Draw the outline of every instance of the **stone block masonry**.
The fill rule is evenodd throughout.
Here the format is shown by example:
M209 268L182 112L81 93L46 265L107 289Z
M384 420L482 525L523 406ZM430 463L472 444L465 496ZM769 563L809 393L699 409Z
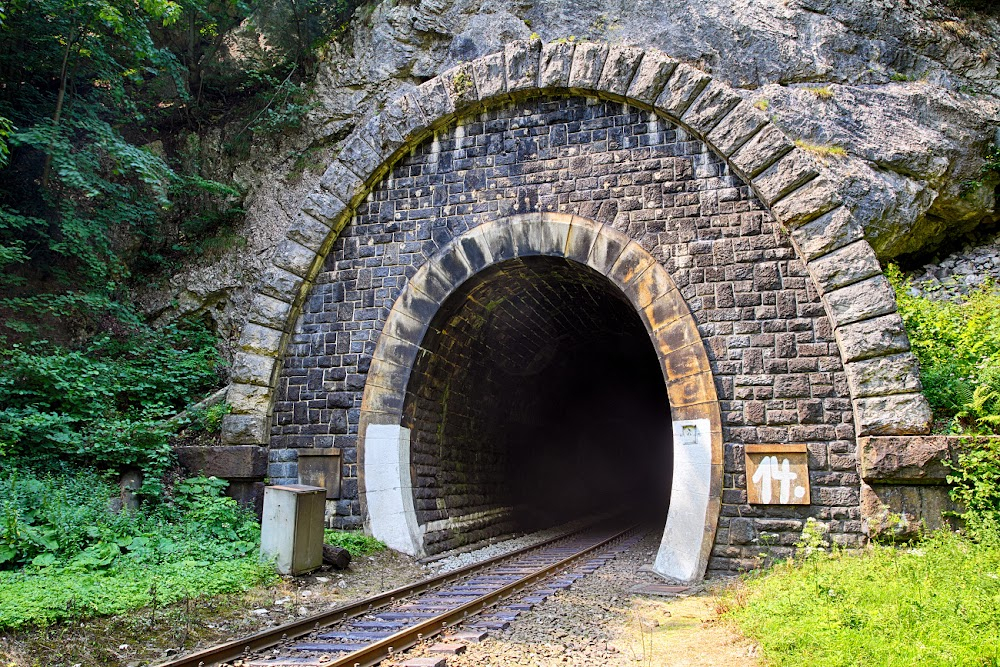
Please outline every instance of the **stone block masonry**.
M269 473L273 484L295 480L294 449L306 447L340 447L343 457L343 498L336 506L335 525L359 526L357 443L361 398L371 357L389 311L408 278L434 253L456 236L483 223L517 213L556 211L605 222L638 242L668 270L692 311L709 353L724 423L725 472L721 516L711 567L726 570L752 566L763 539L778 556L789 553L807 516L829 523L833 540L852 547L862 540L853 416L849 390L832 328L813 283L791 245L754 194L706 145L654 114L624 104L576 97L542 97L491 108L441 129L393 166L338 237L308 298L286 352L274 410ZM809 446L813 505L806 507L747 506L743 462L744 444L803 442ZM795 182L779 161L771 171L775 198Z

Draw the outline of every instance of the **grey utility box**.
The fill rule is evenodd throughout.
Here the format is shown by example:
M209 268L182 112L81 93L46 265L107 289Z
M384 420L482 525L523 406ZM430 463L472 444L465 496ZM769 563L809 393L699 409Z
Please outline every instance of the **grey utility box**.
M261 556L275 559L277 571L282 574L298 575L314 570L322 564L322 550L324 538L324 514L327 489L320 487L297 485L265 486L261 534Z

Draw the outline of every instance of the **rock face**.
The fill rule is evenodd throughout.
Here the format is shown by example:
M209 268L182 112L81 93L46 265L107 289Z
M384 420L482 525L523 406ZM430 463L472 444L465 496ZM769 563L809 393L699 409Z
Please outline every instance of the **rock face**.
M319 173L298 174L304 154L320 173L326 157L350 128L380 110L390 98L458 64L501 49L508 41L538 34L542 41L589 39L641 48L653 46L735 87L791 137L823 158L834 175L850 183L849 202L881 260L933 249L951 236L995 220L993 180L963 196L963 182L978 177L985 153L995 143L1000 114L997 48L1000 24L994 17L972 14L959 17L939 3L926 0L750 0L604 2L555 0L432 0L384 2L358 10L350 37L330 48L315 87L318 106L301 135L283 138L281 146L255 146L248 161L232 170L236 180L249 189L243 244L223 256L178 272L167 291L148 296L148 309L166 316L210 307L222 333L234 334L246 319L246 296L304 196L317 182ZM212 147L203 147L203 159L211 161Z

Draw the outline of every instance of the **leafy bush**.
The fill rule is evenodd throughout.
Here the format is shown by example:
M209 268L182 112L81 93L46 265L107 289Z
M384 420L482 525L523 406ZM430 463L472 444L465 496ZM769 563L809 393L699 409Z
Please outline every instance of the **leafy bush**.
M157 329L141 326L121 338L102 334L77 351L38 342L0 350L0 440L0 454L39 459L58 458L112 466L137 466L154 481L170 463L169 437L172 427L164 420L220 383L221 361L212 336L204 327L189 322ZM212 413L211 422L221 420L221 414Z
M900 666L995 665L1000 651L1000 578L1000 537L994 529L978 543L956 534L938 533L915 548L906 550L874 546L861 555L816 552L804 561L784 563L763 574L755 575L728 596L729 615L747 635L758 641L769 666L823 665L829 667L864 665Z
M386 549L386 545L375 538L367 535L360 531L341 531L329 529L325 531L325 543L346 549L353 557L368 555Z
M895 289L898 304L913 350L920 362L923 387L937 421L952 433L1000 433L1000 294L989 284L975 291L962 301L934 300L911 293L910 282L904 278L898 267L890 266L886 272Z
M244 589L273 576L273 569L258 562L260 530L253 516L221 493L228 483L214 478L197 477L178 482L166 501L131 512L112 513L110 506L119 493L117 486L96 471L60 465L42 473L7 465L0 467L0 568L21 568L14 571L0 572L0 628L53 622L60 619L97 614L117 613L155 601L165 603L191 596Z

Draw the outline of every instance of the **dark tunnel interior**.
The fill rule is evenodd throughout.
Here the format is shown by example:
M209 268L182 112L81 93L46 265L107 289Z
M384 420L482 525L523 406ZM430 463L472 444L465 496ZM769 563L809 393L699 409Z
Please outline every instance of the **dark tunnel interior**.
M551 257L527 257L498 264L470 279L440 308L423 342L409 382L404 408L404 425L411 429L411 456L418 521L427 527L425 547L431 554L504 533L540 529L581 517L614 510L665 517L671 478L671 427L667 395L658 359L642 321L618 289L602 275L582 265Z

